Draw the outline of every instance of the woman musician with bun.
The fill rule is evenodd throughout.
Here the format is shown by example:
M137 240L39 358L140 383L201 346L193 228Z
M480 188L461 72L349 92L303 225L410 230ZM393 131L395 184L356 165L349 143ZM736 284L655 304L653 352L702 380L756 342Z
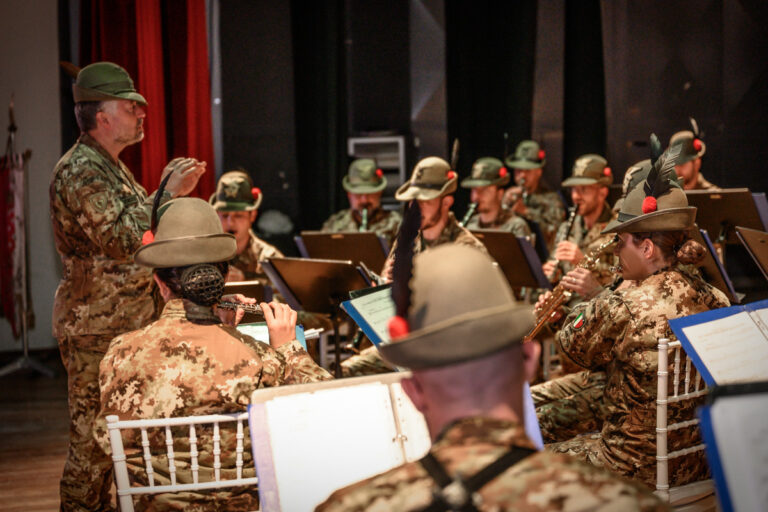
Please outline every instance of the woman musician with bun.
M704 255L703 248L688 237L689 230L694 227L696 209L688 206L684 192L670 176L677 152L673 148L656 160L647 178L632 189L624 200L617 219L609 223L603 233L617 236L614 251L619 261L618 273L633 285L601 291L590 300L576 305L567 315L557 310L549 319L561 327L554 338L565 356L588 371L572 374L532 388L545 441L553 451L566 453L650 484L656 481L655 425L658 363L657 344L659 338L672 336L667 320L730 305L723 293L684 270L683 264L693 263ZM671 485L680 485L700 479L708 472L704 456L699 452L672 459L670 463ZM670 450L676 450L682 441L698 435L696 426L679 429L670 433ZM694 415L694 405L670 404L670 413L683 420ZM565 283L579 276L568 273L564 278ZM539 307L549 299L549 293L540 298ZM599 435L579 436L597 430Z

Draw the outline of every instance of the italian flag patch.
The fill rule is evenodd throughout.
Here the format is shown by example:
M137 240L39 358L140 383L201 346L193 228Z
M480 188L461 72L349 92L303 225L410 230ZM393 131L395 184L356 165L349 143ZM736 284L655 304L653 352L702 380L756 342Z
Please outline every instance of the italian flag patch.
M572 324L573 329L578 329L582 327L584 323L584 321L583 312L580 312Z

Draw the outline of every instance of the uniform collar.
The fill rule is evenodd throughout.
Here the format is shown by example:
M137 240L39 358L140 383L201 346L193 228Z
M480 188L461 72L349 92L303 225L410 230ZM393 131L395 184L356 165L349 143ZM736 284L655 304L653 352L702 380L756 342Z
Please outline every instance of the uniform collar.
M213 311L211 307L197 305L188 300L179 298L174 298L166 303L162 312L161 318L176 319L189 319L190 316L198 320L202 320L206 323L220 323L220 321Z
M536 448L527 436L522 425L513 421L484 417L469 417L459 419L447 425L440 433L433 446L437 449L442 445L446 445L486 443L503 446L515 446L531 448Z
M86 133L81 133L80 137L78 138L78 142L84 144L93 149L109 161L115 165L119 167L119 161L116 161L106 150L103 146L96 141L93 137Z

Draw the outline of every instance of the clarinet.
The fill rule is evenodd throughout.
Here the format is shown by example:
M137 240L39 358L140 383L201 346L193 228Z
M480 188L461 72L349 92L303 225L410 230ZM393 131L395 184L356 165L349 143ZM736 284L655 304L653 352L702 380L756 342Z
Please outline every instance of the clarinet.
M568 240L570 236L576 217L578 210L578 205L573 205L569 210L569 217L567 221L567 227L564 238L560 241ZM554 280L557 274L557 270L561 268L561 262L556 259L551 260L552 261L556 262L555 268L550 276L547 276L551 283Z
M364 208L361 212L362 221L358 231L363 232L367 231L368 227L368 208Z
M234 310L241 309L248 313L263 314L262 310L260 306L256 304L248 304L226 301L222 301L217 304L218 308Z
M471 203L470 203L469 207L465 215L462 220L459 224L463 228L468 222L474 213L477 208L478 204L477 202L473 202Z

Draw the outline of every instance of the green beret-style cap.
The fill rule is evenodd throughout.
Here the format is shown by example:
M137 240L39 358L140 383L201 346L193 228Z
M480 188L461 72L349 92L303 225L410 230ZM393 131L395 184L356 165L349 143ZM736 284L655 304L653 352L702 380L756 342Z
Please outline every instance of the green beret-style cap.
M508 170L503 165L500 159L489 157L483 157L474 162L472 169L471 176L462 180L461 185L464 188L472 188L492 185L503 186L509 183L510 177Z
M96 62L81 69L73 86L73 93L75 102L103 101L119 99L134 101L142 105L147 106L147 100L136 91L133 81L126 70L119 65L109 62Z

